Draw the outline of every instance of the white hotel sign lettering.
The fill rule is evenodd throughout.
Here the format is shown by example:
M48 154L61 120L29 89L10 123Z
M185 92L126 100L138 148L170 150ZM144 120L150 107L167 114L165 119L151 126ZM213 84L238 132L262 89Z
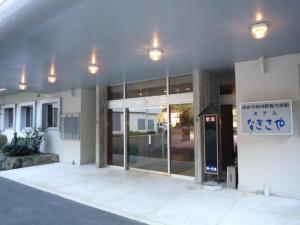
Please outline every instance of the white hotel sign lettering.
M242 134L256 134L279 135L293 135L292 105L292 100L280 100L278 101L273 101L251 102L247 102L241 103L240 108L241 124Z

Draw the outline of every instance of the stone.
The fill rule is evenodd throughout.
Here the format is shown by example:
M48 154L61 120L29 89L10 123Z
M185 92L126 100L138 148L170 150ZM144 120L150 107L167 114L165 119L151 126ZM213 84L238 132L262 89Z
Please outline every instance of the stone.
M59 156L54 154L44 153L39 153L41 154L36 154L27 156L9 157L8 157L0 163L0 170L5 170L14 169L32 166L59 162Z

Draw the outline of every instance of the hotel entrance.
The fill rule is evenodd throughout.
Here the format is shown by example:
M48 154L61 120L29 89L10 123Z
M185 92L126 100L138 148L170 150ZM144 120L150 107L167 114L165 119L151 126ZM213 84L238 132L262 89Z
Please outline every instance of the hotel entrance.
M121 86L117 87L112 87L115 98L109 101L108 120L108 144L107 165L120 166L126 169L141 170L169 175L195 176L194 147L194 126L192 82L192 75L185 75L165 80L161 79L126 85L126 91ZM127 98L124 98L125 91Z
M129 121L128 144L128 163L130 168L134 168L168 173L168 123L167 106L158 106L160 107L138 108L129 108Z

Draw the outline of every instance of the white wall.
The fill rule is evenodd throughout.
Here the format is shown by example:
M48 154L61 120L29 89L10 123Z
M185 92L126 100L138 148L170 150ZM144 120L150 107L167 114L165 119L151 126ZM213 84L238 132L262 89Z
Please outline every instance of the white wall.
M238 108L241 102L288 99L293 101L294 136L268 136L246 135L241 135L239 126L238 133L238 154L239 176L239 189L249 191L262 191L265 185L269 186L273 194L300 199L300 178L299 174L300 168L300 92L299 87L300 81L299 76L300 54L295 54L291 55L281 56L266 59L266 65L267 73L261 74L259 61L255 60L246 62L240 62L235 64L236 81L236 95Z
M83 142L81 144L81 140L64 140L60 139L60 135L59 128L55 129L48 129L46 133L46 139L41 147L41 151L58 154L61 162L70 163L74 162L78 164L93 162L95 147L95 121L95 98L95 94L93 91L80 89L76 89L50 94L40 94L25 92L21 92L14 94L1 97L1 105L13 104L17 104L17 116L15 121L16 125L16 131L21 137L23 133L19 128L20 123L19 108L20 103L36 101L36 126L37 128L41 127L41 116L42 102L47 99L60 98L61 102L60 111L62 114L73 113L79 113L83 118L80 129L82 129L81 134L83 138ZM4 130L3 134L8 135L9 142L13 136L14 130ZM81 159L82 155L85 157L84 151L90 152L86 159ZM0 121L2 121L3 112L1 115ZM85 127L93 127L89 130ZM82 95L83 96L84 104L82 101ZM92 139L86 137L92 136ZM92 131L94 135L91 135Z

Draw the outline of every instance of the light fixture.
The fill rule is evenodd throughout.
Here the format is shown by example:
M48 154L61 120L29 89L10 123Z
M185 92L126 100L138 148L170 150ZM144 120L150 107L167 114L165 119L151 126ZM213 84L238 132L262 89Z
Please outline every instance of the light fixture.
M21 73L21 79L18 86L21 91L22 89L22 91L27 89L26 76L26 70L25 66L24 66Z
M265 38L268 34L268 28L269 28L267 23L265 22L259 22L257 23L256 23L251 26L251 30L252 36L256 39L261 39Z
M20 82L19 85L19 89L22 90L26 90L27 88L27 84L22 82Z
M55 83L57 79L57 75L55 73L55 66L53 62L50 67L50 72L48 76L48 82L53 84L54 83Z
M96 51L94 50L92 50L91 59L91 61L88 67L88 69L89 73L94 75L98 73L99 71L99 65L97 63Z
M89 73L93 74L94 75L98 73L99 71L99 65L91 63L88 67Z
M153 49L149 49L148 52L149 58L153 61L159 61L162 57L163 53L162 49L158 48L151 48Z
M57 79L56 75L52 74L53 75L49 74L48 77L48 82L51 83L55 83Z

